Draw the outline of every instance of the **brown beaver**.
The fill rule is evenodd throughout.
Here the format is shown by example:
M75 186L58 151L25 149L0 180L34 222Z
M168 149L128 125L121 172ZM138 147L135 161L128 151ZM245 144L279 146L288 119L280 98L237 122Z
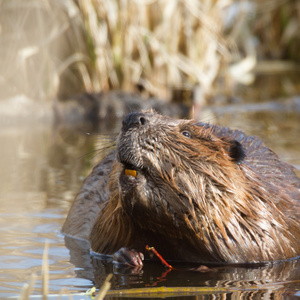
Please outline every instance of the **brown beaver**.
M189 262L214 263L255 263L288 259L300 255L300 180L293 171L293 167L282 161L256 137L250 137L239 131L189 120L177 120L161 115L151 110L141 113L131 113L125 117L122 129L117 139L115 149L100 162L86 180L71 209L63 228L64 233L89 240L92 251L105 254L117 253L116 258L139 266L146 245L154 246L165 259Z

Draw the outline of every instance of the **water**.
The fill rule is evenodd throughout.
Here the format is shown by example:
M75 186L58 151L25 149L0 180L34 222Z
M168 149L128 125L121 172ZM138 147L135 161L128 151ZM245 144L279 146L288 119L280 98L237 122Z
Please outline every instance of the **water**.
M61 133L55 132L50 128L21 127L5 128L0 131L1 146L0 150L1 164L0 176L1 180L0 185L0 229L1 233L0 248L0 296L17 295L24 282L28 282L32 273L41 274L41 262L44 245L46 240L50 242L50 250L49 257L51 268L51 291L57 292L66 285L72 289L71 282L83 288L92 284L88 280L74 280L74 267L69 261L69 251L64 246L64 238L60 233L60 229L69 206L82 181L84 168L84 159L79 159L87 150L89 145L87 140L77 145L68 144L63 141ZM40 281L38 281L37 293L39 291Z
M203 287L204 291L192 292L176 299L211 299L251 297L259 299L300 297L300 262L296 260L279 264L253 268L224 267L209 273L181 271L166 271L160 263L146 263L142 273L135 270L118 268L107 261L102 261L90 255L87 247L73 240L65 240L60 230L72 201L82 182L96 160L94 153L98 136L88 133L81 129L53 128L42 124L38 126L3 126L0 130L0 233L0 299L18 295L24 283L28 283L33 273L38 275L34 292L35 296L41 294L41 273L42 257L45 241L49 242L49 253L50 277L49 284L50 294L57 294L63 288L67 288L72 293L83 292L94 286L101 286L107 274L113 271L112 290L129 288L166 286L171 287ZM253 111L228 110L209 111L203 118L223 125L242 129L249 134L261 136L266 143L286 161L293 163L300 171L300 112L295 110L281 111L272 110L272 104L270 110L264 111L257 109ZM119 125L110 131L116 132ZM185 267L179 264L179 270Z

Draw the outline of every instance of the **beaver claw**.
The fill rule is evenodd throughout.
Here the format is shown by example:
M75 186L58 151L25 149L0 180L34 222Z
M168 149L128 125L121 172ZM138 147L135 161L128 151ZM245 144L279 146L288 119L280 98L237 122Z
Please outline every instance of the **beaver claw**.
M113 256L113 261L117 263L123 264L135 267L139 267L143 266L144 255L140 252L135 251L137 250L127 248L125 247L121 247Z

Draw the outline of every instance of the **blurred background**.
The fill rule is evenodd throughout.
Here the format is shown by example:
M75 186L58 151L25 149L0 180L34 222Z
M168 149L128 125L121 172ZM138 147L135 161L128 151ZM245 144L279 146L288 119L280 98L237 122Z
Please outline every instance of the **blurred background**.
M189 0L0 0L0 251L0 297L16 295L34 272L40 276L41 259L45 241L50 240L50 292L57 293L63 285L74 291L82 291L94 285L91 267L72 261L60 230L67 212L84 178L98 160L99 136L106 134L113 136L118 133L121 117L133 110L153 107L158 111L176 117L190 118L240 129L251 135L257 135L284 160L294 165L300 171L300 2L296 0L215 0L211 1ZM279 286L280 293L296 291L296 284ZM42 280L38 277L35 293L40 293ZM257 274L246 271L248 280L255 280ZM282 277L262 278L273 284ZM232 275L228 270L227 279ZM82 275L87 271L89 276Z
M168 101L183 102L197 111L195 117L199 117L198 109L205 105L220 105L234 100L241 102L259 102L281 97L287 97L299 94L299 65L300 59L299 2L291 0L268 0L264 1L228 0L201 1L197 0L178 1L160 0L112 0L108 1L94 0L9 0L0 0L0 49L1 53L0 72L0 90L1 108L9 103L14 105L15 113L25 114L34 102L40 104L53 104L54 99L65 102L77 94L107 92L113 90L120 90L130 92L140 92L146 99L153 96ZM40 105L37 114L42 114Z

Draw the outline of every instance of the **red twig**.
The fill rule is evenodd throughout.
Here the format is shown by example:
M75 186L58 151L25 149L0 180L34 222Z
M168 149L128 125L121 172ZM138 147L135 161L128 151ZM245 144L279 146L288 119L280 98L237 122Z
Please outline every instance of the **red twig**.
M150 252L150 251L154 254L159 258L163 265L170 269L174 269L171 265L166 262L162 256L158 253L154 247L149 247L147 244L146 246L146 250Z

